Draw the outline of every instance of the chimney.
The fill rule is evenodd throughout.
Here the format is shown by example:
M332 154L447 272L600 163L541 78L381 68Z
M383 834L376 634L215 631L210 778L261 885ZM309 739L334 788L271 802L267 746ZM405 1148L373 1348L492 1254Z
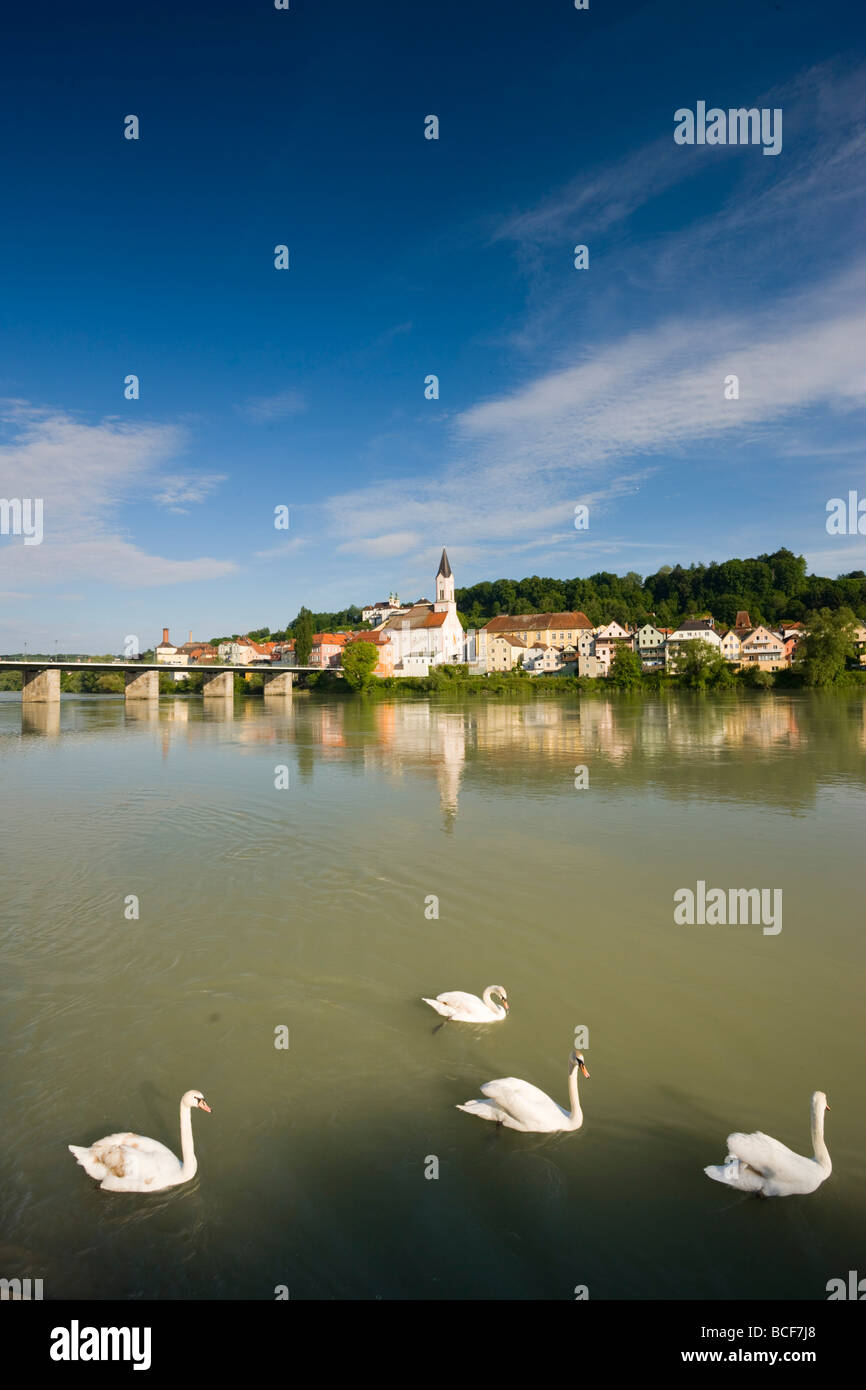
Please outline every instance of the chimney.
M163 632L162 645L166 646L170 645L169 636L169 631L168 627L164 627Z
M192 634L192 630L189 630L189 643L192 644L193 639Z

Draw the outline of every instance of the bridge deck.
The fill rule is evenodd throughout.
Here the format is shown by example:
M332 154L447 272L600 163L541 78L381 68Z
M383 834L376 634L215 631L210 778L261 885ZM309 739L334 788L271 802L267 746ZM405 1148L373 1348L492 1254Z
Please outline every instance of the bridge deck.
M90 670L104 672L116 672L131 671L140 672L153 670L162 673L213 673L229 671L245 674L256 672L286 672L311 673L330 668L269 664L236 665L217 663L194 664L187 666L178 666L159 663L120 660L107 662L54 660L43 658L0 658L0 669L25 670L52 670L71 671Z

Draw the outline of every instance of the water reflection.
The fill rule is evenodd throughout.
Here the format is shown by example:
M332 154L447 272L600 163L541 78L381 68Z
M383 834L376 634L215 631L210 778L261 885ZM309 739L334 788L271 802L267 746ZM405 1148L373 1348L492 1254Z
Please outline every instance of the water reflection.
M21 733L49 736L145 726L159 727L161 753L168 759L181 740L191 747L213 726L225 726L217 738L246 746L289 745L300 781L313 780L315 769L334 764L360 765L389 779L420 778L435 783L444 830L454 828L463 792L482 781L554 796L572 791L575 765L589 767L589 785L596 789L652 786L667 797L757 800L799 808L812 803L822 786L841 780L862 786L866 777L866 701L862 697L800 693L787 696L759 694L705 697L683 694L655 700L601 697L580 700L550 698L507 702L477 699L449 702L306 697L283 701L174 697L131 703L94 697L20 708ZM8 731L12 705L0 701L0 720Z
M125 702L124 709L124 717L127 723L156 723L160 719L163 707L159 699L155 697L151 699Z
M21 734L48 736L58 735L60 731L60 702L55 702L27 704L21 703Z
M201 716L205 721L216 722L226 722L231 720L235 717L234 698L230 693L223 697L209 697L201 702Z

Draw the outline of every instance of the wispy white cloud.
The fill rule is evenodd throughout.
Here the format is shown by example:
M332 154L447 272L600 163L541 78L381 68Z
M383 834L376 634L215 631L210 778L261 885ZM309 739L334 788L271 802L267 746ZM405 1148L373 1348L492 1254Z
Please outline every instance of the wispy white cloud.
M857 569L866 570L866 538L856 539L850 542L843 541L840 537L839 545L835 546L831 543L820 549L808 549L806 553L807 564L811 572L822 575L835 575Z
M299 391L292 389L287 389L270 396L265 396L249 399L236 408L248 421L255 424L268 423L304 412L307 408L305 399Z
M184 503L196 504L205 500L226 478L226 474L180 474L164 477L161 481L155 500L159 505L167 508L173 512L185 514L188 510Z
M283 540L275 546L254 552L254 557L260 559L288 557L308 547L310 543L309 538L299 537L294 537Z
M93 580L105 584L142 587L222 577L237 570L236 562L208 557L172 559L150 554L124 536L117 519L122 504L146 495L199 500L197 489L209 490L217 475L204 475L204 479L164 471L187 448L187 434L180 426L129 423L112 417L93 425L63 411L12 400L0 412L0 496L42 498L44 510L44 538L41 545L4 545L0 550L0 580L43 586L58 585L66 589L71 580Z
M382 558L389 558L403 555L417 547L421 539L420 533L409 531L401 531L382 534L370 537L354 536L337 546L338 553L354 553ZM367 497L366 493L360 495Z
M490 558L539 541L557 543L573 532L573 505L586 502L594 519L688 449L727 437L734 449L771 436L774 442L794 434L805 412L818 407L843 416L866 406L866 364L852 346L866 337L866 259L829 282L770 305L722 317L676 318L624 336L591 355L584 350L572 366L540 374L510 391L467 409L453 421L450 460L434 472L378 482L329 499L331 528L344 538L338 550L388 558L399 555L418 560L441 541ZM740 399L725 399L725 379L733 373L739 378Z

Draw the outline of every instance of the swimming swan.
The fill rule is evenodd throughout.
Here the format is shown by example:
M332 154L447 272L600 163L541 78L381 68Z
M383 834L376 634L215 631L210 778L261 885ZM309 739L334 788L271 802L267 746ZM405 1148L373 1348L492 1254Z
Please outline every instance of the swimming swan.
M200 1091L190 1090L183 1095L180 1104L181 1143L183 1159L182 1164L169 1149L157 1141L132 1133L116 1133L94 1142L90 1147L69 1145L69 1150L89 1175L99 1181L103 1190L121 1192L152 1192L166 1189L192 1180L197 1170L192 1133L191 1110L194 1106L211 1114L211 1110Z
M584 1122L578 1095L578 1070L589 1080L589 1075L582 1053L573 1050L569 1059L569 1086L570 1111L566 1111L541 1090L528 1082L510 1077L492 1081L480 1086L486 1100L472 1100L456 1108L519 1131L536 1133L578 1130Z
M808 1158L796 1153L780 1142L760 1132L750 1134L734 1133L727 1137L728 1155L724 1164L706 1166L703 1171L712 1179L743 1191L770 1197L812 1193L832 1172L831 1159L824 1140L824 1116L829 1107L825 1093L817 1091L811 1096L811 1130L814 1158Z
M484 990L482 999L472 994L460 991L442 993L434 999L423 997L423 1002L427 1003L448 1020L478 1023L484 1023L504 1020L509 1010L509 1004L505 989L500 986L491 985ZM494 1003L492 997L495 994L500 996L501 1004Z

